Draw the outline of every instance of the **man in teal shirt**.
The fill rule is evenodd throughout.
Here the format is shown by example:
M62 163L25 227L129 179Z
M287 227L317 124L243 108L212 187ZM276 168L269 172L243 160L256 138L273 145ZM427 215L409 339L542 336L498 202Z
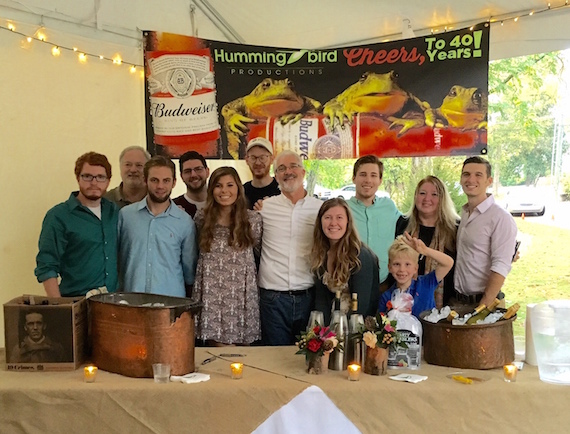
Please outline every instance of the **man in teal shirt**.
M393 201L386 197L377 197L376 193L382 181L383 171L383 164L376 156L367 155L358 159L355 163L353 171L353 179L356 189L356 196L348 201L360 239L378 256L380 267L380 276L381 288L388 275L388 250L395 238L395 230L398 219L401 215Z
M85 295L90 290L105 287L109 293L116 290L118 276L117 269L117 232L118 210L115 204L103 198L111 177L111 167L105 155L89 152L78 158L75 167L75 173L80 191L72 193L67 201L59 204L48 211L44 219L39 240L39 252L36 258L37 265L35 272L37 279L44 287L48 296L52 297Z

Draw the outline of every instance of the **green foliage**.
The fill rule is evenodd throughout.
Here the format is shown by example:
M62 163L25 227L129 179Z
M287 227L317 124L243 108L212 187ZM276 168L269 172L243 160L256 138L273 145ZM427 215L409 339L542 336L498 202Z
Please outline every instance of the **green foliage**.
M312 195L316 183L328 189L337 189L352 182L352 170L355 160L308 160L304 162L306 171L307 187L307 191Z
M489 156L494 168L495 181L504 185L533 184L541 177L549 174L554 126L553 108L557 105L559 76L562 71L563 63L556 52L506 59L490 63L489 80Z
M569 197L570 197L570 174L567 174L561 181L561 192Z

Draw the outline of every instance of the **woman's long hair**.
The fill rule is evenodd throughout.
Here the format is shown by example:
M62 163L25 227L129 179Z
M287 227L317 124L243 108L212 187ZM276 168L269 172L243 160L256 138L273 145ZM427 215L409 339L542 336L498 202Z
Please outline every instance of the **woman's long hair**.
M206 252L210 251L213 238L215 225L217 224L220 214L220 206L214 199L213 191L220 178L227 175L231 176L236 184L238 192L236 200L232 206L230 217L230 222L228 244L238 250L242 250L253 246L254 240L247 213L248 207L240 177L235 169L231 167L220 167L213 172L208 182L207 197L206 204L204 208L204 221L200 231L199 244L201 250Z
M419 181L415 191L412 207L406 215L409 219L406 231L413 236L418 236L420 224L419 212L415 204L421 187L428 182L435 186L439 199L437 211L437 217L434 236L434 240L438 240L438 243L446 248L450 251L456 251L456 227L459 217L455 209L449 193L445 185L439 178L430 175Z
M361 243L359 238L354 228L353 219L349 208L346 202L340 198L334 198L326 201L321 207L315 222L313 246L311 256L311 269L320 279L327 268L327 254L331 247L330 241L323 231L322 226L322 217L328 210L336 206L343 207L347 215L347 228L345 234L338 241L333 262L333 271L331 277L335 287L340 287L347 283L352 273L361 268L361 263L358 257L360 253Z

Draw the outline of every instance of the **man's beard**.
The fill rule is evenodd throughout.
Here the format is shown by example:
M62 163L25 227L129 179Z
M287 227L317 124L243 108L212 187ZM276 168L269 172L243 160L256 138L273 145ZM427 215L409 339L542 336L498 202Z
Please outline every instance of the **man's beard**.
M169 200L170 196L170 193L167 194L163 197L159 197L148 191L148 195L152 202L157 203L163 203Z
M280 188L282 192L292 193L296 191L301 187L302 187L302 181L299 180L299 178L290 178L286 180L285 180L281 183L280 184Z
M206 184L206 180L201 180L199 187L193 187L191 184L187 183L186 185L188 190L194 193L199 193L203 191L204 187Z

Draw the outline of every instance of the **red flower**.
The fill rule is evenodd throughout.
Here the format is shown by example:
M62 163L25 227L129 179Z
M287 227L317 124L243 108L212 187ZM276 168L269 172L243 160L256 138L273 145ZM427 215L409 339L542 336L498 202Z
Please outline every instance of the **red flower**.
M307 349L312 352L316 352L321 348L322 344L321 340L313 339L307 343Z
M388 310L394 309L393 308L391 301L388 301L386 305L387 309Z
M321 328L319 327L321 326L315 326L313 329L313 333L317 334L318 335Z

